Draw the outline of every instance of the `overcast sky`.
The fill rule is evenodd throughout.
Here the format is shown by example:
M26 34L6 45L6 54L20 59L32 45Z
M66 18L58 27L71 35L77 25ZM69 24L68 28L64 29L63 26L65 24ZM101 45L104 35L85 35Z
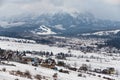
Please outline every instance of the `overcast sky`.
M116 20L120 20L120 0L0 0L0 17L6 16L7 17L17 15L24 14L28 15L26 14L32 14L37 15L43 13L52 13L57 12L59 11L72 13L77 11L78 12L89 12L100 18L112 19Z

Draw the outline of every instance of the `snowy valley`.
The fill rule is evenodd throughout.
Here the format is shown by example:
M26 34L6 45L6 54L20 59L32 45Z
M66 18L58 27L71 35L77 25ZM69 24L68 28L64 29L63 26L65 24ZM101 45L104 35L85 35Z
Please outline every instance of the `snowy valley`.
M1 55L0 70L0 79L3 80L55 80L56 77L57 79L58 80L119 80L120 78L120 67L119 69L120 63L120 57L119 50L113 48L110 53L108 50L110 51L110 49L106 47L106 50L105 48L97 50L95 49L97 49L95 45L93 47L93 44L102 42L103 44L103 40L99 39L97 42L95 39L91 39L85 40L84 38L79 41L79 39L73 38L73 40L69 41L69 39L67 39L69 43L73 44L74 45L69 45L71 46L77 45L77 43L81 43L81 48L88 46L92 48L94 47L95 48L90 51L89 48L87 48L79 50L80 49L77 50L71 47L65 47L51 46L47 45L39 44L32 40L21 39L5 37L0 37L0 46L1 50L0 51ZM83 42L84 44L84 45L82 44ZM90 44L93 43L92 45ZM88 50L84 50L87 49L88 49ZM116 51L115 53L113 52Z
M0 0L0 80L120 80L120 0L63 0Z

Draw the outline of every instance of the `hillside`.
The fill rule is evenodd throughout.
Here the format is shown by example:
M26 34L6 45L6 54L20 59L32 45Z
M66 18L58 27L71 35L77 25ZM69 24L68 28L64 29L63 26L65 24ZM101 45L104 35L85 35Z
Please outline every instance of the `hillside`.
M0 66L0 79L3 80L26 80L38 80L33 76L39 75L42 80L54 80L53 76L56 72L58 75L58 80L100 80L119 80L120 78L120 72L119 65L120 55L116 53L119 51L111 47L108 51L109 48L102 48L101 47L100 52L93 49L92 52L82 52L78 50L73 50L72 48L69 52L69 49L65 47L61 48L54 46L53 47L46 45L38 44L35 42L31 40L26 40L14 38L5 37L1 37L0 44L0 48L6 51L4 52L6 53L2 54ZM48 59L53 60L56 62L55 69L49 68L45 66L41 65L45 62L43 61ZM108 69L111 68L115 70L115 72L111 73L107 73L103 71ZM91 44L87 45L90 41L86 40L81 40L82 43L86 43L87 44L82 47L86 47L90 45ZM36 59L44 60L40 63L42 64L33 65L36 63ZM35 59L32 61L24 61L24 63L22 62L24 58L27 59ZM62 61L67 65L65 66L63 65L59 66L58 63ZM79 68L84 66L82 65L86 65L87 71L83 69L83 70ZM9 56L7 60L2 56L6 56L7 58L7 54L10 55L14 56L12 57ZM29 77L22 76L23 73L26 73L30 75ZM110 50L116 51L114 54L111 52L107 52L110 51ZM91 40L91 43L95 43L95 41ZM59 58L60 56L64 56L63 58ZM20 55L23 55L21 60ZM61 69L64 71L66 72L62 72ZM50 53L50 52L52 52L51 56ZM0 53L2 53L1 49L0 51L1 51ZM32 41L30 42L27 41ZM78 69L76 70L73 69Z
M42 14L38 16L32 17L32 15L24 16L19 17L19 16L14 17L11 21L11 19L7 19L3 21L1 19L0 24L0 25L2 28L0 31L0 35L7 36L18 37L27 36L29 34L30 37L35 36L40 34L35 34L36 32L40 32L40 26L44 25L45 26L50 29L49 30L49 34L48 32L47 35L50 34L48 35L52 34L50 32L54 32L55 35L69 36L69 37L73 36L75 37L79 35L84 33L95 32L104 30L109 30L120 29L120 22L118 21L109 20L96 18L95 16L90 13L80 13L72 14L65 12L59 12L61 13L49 14ZM22 33L23 35L20 34Z

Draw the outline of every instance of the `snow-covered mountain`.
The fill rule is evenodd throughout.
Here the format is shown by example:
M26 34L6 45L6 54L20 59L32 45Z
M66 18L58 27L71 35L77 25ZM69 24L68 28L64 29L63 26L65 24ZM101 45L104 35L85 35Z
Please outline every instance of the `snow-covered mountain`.
M7 23L7 27L0 23L0 27L4 29L0 29L0 34L4 36L5 35L9 36L10 34L10 37L12 33L12 37L14 33L17 35L23 33L21 34L27 33L35 35L35 34L38 35L55 34L65 36L77 36L79 34L95 32L100 31L107 30L120 29L120 22L118 21L105 20L99 19L95 17L93 17L95 16L89 13L82 13L72 14L72 15L68 13L58 13L54 14L43 14L38 16L34 16L34 18L32 15L21 17L23 16L19 17L16 17L12 19L8 19L4 20L4 23ZM41 26L39 25L45 25L43 26L39 27ZM9 26L10 24L10 28Z
M46 35L57 34L54 32L49 28L44 25L41 25L40 27L32 31L31 32L35 34L42 35Z
M87 35L85 36L90 35L91 35L104 36L115 35L120 32L120 30L111 30L109 31L102 31L91 33L81 34L83 35Z

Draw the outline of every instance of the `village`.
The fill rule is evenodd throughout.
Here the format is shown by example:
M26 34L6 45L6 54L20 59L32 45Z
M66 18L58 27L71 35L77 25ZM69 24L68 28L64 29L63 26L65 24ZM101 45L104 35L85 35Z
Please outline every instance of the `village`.
M0 80L120 80L120 0L63 0L0 0Z
M119 64L120 58L120 50L115 48L105 47L99 48L96 44L104 44L104 40L98 39L99 40L94 39L90 40L85 39L72 39L71 41L67 39L68 44L71 44L64 47L59 47L54 45L54 46L39 44L32 40L21 39L5 37L0 37L0 75L1 77L4 76L3 73L8 73L11 77L11 75L15 77L11 80L61 80L60 78L62 78L62 80L88 80L88 79L93 80L93 79L98 80L119 80L120 78L120 67L119 69L120 62ZM36 75L32 74L33 71L35 71ZM24 66L24 68L18 68L22 66ZM3 80L10 80L8 79L4 79L3 77ZM66 75L66 77L62 76L65 75ZM46 70L48 70L47 71L43 71ZM48 72L50 73L48 74L47 72ZM42 74L43 72L44 74L44 75Z
M80 77L84 77L84 78L88 77L84 74L86 74L90 76L95 76L103 79L104 80L118 80L117 77L119 77L119 73L120 74L118 70L117 71L115 67L110 67L114 65L109 66L105 67L102 68L102 67L97 68L91 64L89 63L93 62L95 63L94 61L98 62L102 64L103 63L110 63L111 60L106 61L108 60L104 58L102 58L103 56L108 57L112 59L120 61L118 60L120 60L120 56L115 55L117 56L115 59L114 55L109 55L105 54L101 57L100 55L99 57L95 55L89 55L90 53L87 55L86 55L87 53L82 54L82 52L80 55L76 55L72 54L71 50L68 50L68 53L62 53L64 52L58 53L51 52L39 51L16 51L0 49L0 65L9 65L9 62L17 62L22 64L26 64L30 66L34 66L39 67L39 66L50 69L55 70L57 72L63 73L64 74L68 74L68 75L74 72L77 72L77 76ZM54 74L55 78L54 80L59 80L57 79L56 79L57 73L56 73ZM36 67L35 70L37 70ZM6 63L4 62L7 61ZM114 75L114 79L113 77ZM40 78L39 80L41 80Z

